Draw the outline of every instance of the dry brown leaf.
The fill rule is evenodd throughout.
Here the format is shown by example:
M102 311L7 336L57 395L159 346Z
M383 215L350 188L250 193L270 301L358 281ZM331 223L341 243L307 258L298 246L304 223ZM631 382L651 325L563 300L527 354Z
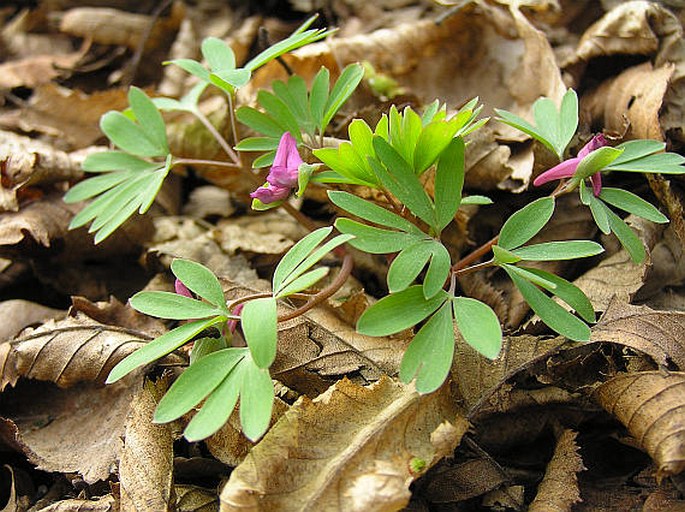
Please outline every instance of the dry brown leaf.
M604 130L620 134L629 139L650 139L663 140L664 136L659 117L663 102L674 72L674 65L670 63L655 69L649 61L628 69L617 76L602 83L598 88L582 97L580 110L588 113L590 122L603 126Z
M110 296L108 301L94 303L83 297L75 296L72 299L72 306L69 312L70 316L77 317L79 312L84 314L91 319L104 324L143 333L151 337L157 337L163 334L167 331L165 324L159 319L140 313L135 310L127 303L125 304L119 301L116 297Z
M32 202L22 207L20 211L0 213L0 252L15 249L17 245L21 244L29 247L37 245L49 248L55 239L64 237L68 230L68 226L73 216L81 207L80 205L68 204L64 203L61 194L55 193L39 201Z
M14 337L27 327L47 321L65 315L65 311L47 307L37 303L20 299L15 299L0 302L0 318L3 318L3 324L0 328L0 344Z
M14 386L20 378L34 379L53 382L62 387L68 387L82 381L95 382L103 382L112 367L151 338L143 332L112 326L108 326L81 316L54 322L49 322L30 333L9 342L0 344L0 390L4 389L8 384Z
M677 497L669 496L669 493L663 489L658 489L649 495L645 501L641 512L661 512L665 511L672 512L685 512L685 500L679 499Z
M685 42L683 38L683 28L679 20L671 11L655 2L643 1L631 1L621 3L587 29L580 41L575 53L575 62L587 62L594 58L604 56L635 55L646 55L654 58L655 69L665 71L672 63L673 69L668 88L663 96L663 109L658 113L661 123L661 129L669 135L682 141L682 120L685 109ZM625 109L630 105L619 104L619 109ZM635 101L642 104L642 99L636 95ZM657 83L657 89L662 88L662 84ZM661 98L656 97L654 101L661 102ZM647 83L651 86L655 84L651 80ZM654 125L650 124L651 131L655 129Z
M685 422L684 398L685 394L685 373L679 372L666 373L657 371L621 374L600 385L593 394L598 403L623 424L642 447L653 459L658 468L657 479L678 474L685 468L685 433L681 427Z
M0 125L11 128L17 128L26 132L36 131L50 135L56 138L61 147L68 146L72 149L84 148L93 144L103 136L99 128L100 116L110 110L123 110L129 106L124 88L113 88L88 94L81 91L68 89L49 82L37 87L30 99L22 109L6 113L0 116ZM77 175L68 179L78 178ZM41 162L44 167L46 162ZM32 143L36 144L35 138Z
M51 55L37 55L0 63L0 90L21 87L33 88L49 82L63 74L67 70L71 69L81 60L85 53L85 48L72 53Z
M218 512L219 508L219 504L218 497L215 491L189 485L174 485L174 493L176 500L175 508L176 512Z
M464 401L467 409L471 415L477 413L479 409L487 404L492 395L509 379L519 372L524 370L556 353L566 341L561 337L547 339L526 335L521 336L506 336L503 341L503 348L498 359L491 361L486 359L464 342L457 343L455 347L455 353L452 371L452 378L458 390L460 399Z
M98 44L124 46L136 51L141 43L145 42L145 48L149 50L160 46L166 38L167 32L176 30L180 21L176 16L155 20L151 16L103 7L78 7L69 10L63 14L60 24L60 30L68 34L89 39ZM144 40L145 33L148 29L152 26L149 36Z
M31 185L55 183L61 181L78 179L83 176L81 165L82 161L80 157L74 157L43 142L14 134L6 131L0 131L0 169L2 173L2 181L0 199L0 211L17 211L19 207L17 196L18 191L24 187Z
M528 508L528 512L571 512L573 505L581 501L577 474L584 470L583 462L578 450L578 446L576 442L577 432L570 430L564 430L558 437L553 456L548 465L543 479L538 486L536 497Z
M107 479L116 467L119 456L126 418L135 389L133 384L140 378L131 378L109 386L103 387L90 384L82 384L66 389L61 389L50 383L23 380L15 388L7 390L0 394L0 409L14 431L10 440L38 469L49 472L79 473L88 484Z
M204 441L209 451L215 458L224 463L234 467L239 465L245 458L254 445L242 433L240 420L237 408L231 415L228 420L221 428L221 429ZM282 400L277 397L274 402L274 407L272 411L271 425L277 422L280 418L288 409L288 405Z
M508 479L499 466L491 458L479 458L470 460L451 466L444 466L436 470L431 476L424 493L431 503L455 503L480 496L506 483Z
M120 498L120 512L159 512L173 509L172 486L173 454L173 440L170 424L159 425L152 422L154 411L159 401L168 387L165 378L153 383L146 379L144 385L132 398L130 411L126 423L123 448L119 464Z
M679 241L681 248L685 243L685 208L683 204L682 194L678 190L673 188L670 180L666 179L663 175L653 174L650 173L646 176L651 189L658 200L665 209L670 219L670 227L675 233Z
M236 208L232 203L230 194L227 190L211 185L197 187L192 190L187 200L183 206L183 214L196 219L219 218L231 217L235 212Z
M681 370L685 368L685 344L682 336L685 331L685 313L673 311L662 311L654 310L646 306L633 306L615 298L610 304L598 323L592 328L591 341L596 342L608 342L626 346L644 353L653 358L659 365L666 366L670 360Z
M114 512L118 510L115 498L110 494L97 499L68 499L59 501L36 511L37 512Z
M417 475L411 472L412 459L423 459L427 469L455 448L468 427L466 420L457 412L446 388L429 395L421 396L408 387L385 378L370 387L359 387L344 378L312 402L304 396L291 408L250 453L243 463L235 469L220 496L222 511L241 510L304 510L389 511L401 509L410 500L409 485ZM439 441L432 435L440 431Z

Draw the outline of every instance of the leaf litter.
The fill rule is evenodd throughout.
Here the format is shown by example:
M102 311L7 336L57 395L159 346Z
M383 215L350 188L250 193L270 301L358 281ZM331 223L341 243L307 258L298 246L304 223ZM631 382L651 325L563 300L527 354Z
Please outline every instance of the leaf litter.
M186 92L192 83L159 65L165 59L198 57L200 40L210 35L228 39L242 63L259 43L259 27L290 31L284 12L243 12L209 2L177 3L157 16L126 0L113 8L80 7L64 11L60 4L38 2L44 10L2 8L0 126L2 304L7 322L0 343L0 457L12 482L0 488L2 510L309 510L586 510L659 510L682 505L678 476L685 467L681 432L683 401L683 272L680 263L685 234L680 178L629 182L637 194L654 198L674 221L666 230L633 222L650 257L634 266L621 248L584 266L572 264L560 269L587 293L600 315L590 342L581 347L541 332L514 291L499 287L497 274L462 284L493 307L510 328L502 355L492 363L458 342L449 386L424 397L393 380L411 333L375 339L355 332L354 322L385 281L388 262L376 257L360 263L360 284L283 326L274 370L280 397L267 435L255 445L239 434L236 417L203 444L178 440L184 421L160 426L149 421L161 392L189 357L182 351L114 386L102 387L103 379L118 361L171 326L137 316L125 301L139 289L172 289L168 267L174 256L205 263L220 277L228 299L264 290L275 263L305 232L279 214L246 215L246 194L253 185L231 171L204 166L189 169L174 197L195 198L179 217L175 206L155 207L147 216L131 220L113 239L94 249L86 230L66 231L77 209L60 201L68 182L79 180L85 153L104 150L96 124L101 112L118 106L131 79L154 95ZM559 100L567 85L582 91L583 137L602 129L615 136L654 137L682 151L684 49L682 15L676 2L617 2L588 0L580 3L487 1L461 2L437 25L434 20L448 9L435 2L334 2L322 11L340 24L339 35L284 56L284 61L308 81L323 64L335 72L349 62L368 60L375 70L396 80L409 102L419 106L438 98L455 108L472 96L530 119L531 104L542 94ZM465 186L469 193L491 193L514 210L532 178L548 167L536 142L494 123L471 140ZM213 158L220 150L199 124L182 116L169 117L169 144L184 158ZM456 252L487 239L497 219L474 206L448 240ZM377 116L387 105L368 90L353 97L345 114ZM280 63L271 63L240 94L241 103L253 102L258 88L286 75ZM227 106L220 96L207 96L199 108L227 133ZM590 230L587 218L576 218L572 206L557 231ZM289 18L319 7L319 2L291 1ZM326 217L313 194L301 207L314 218ZM629 467L619 469L608 462L619 452ZM180 471L181 460L200 462ZM341 118L336 129L345 134L347 121Z

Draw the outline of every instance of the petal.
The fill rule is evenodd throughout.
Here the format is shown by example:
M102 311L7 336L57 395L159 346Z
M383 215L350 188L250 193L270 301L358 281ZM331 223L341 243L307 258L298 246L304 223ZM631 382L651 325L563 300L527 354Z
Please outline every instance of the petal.
M577 158L581 159L588 155L589 153L598 149L608 144L606 138L601 133L594 136L578 153Z
M544 172L535 179L533 183L535 186L539 186L550 181L556 180L572 176L575 172L578 165L581 159L576 157L564 161L550 169Z
M267 184L267 185L260 187L250 194L251 198L259 199L262 203L267 204L275 202L284 199L290 194L290 187L282 187L277 185Z
M284 132L279 142L274 160L273 167L285 167L290 149L291 140L294 141L294 139L289 132Z
M600 195L602 187L602 179L601 174L602 173L598 172L594 174L590 177L590 179L592 184L594 196L597 197Z
M188 288L177 278L175 281L174 285L175 289L175 292L180 295L191 298L194 298L192 294Z

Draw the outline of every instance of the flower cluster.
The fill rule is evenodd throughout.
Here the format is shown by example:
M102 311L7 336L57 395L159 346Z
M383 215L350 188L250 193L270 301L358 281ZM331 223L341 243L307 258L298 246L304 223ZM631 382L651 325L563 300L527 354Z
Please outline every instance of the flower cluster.
M280 140L274 160L274 162L266 179L267 183L260 187L250 194L253 199L257 199L265 204L273 203L287 198L291 190L297 186L298 182L298 168L303 162L297 150L297 143L295 139L289 132L285 132Z
M574 175L580 162L590 153L608 144L603 134L597 134L579 151L577 156L566 160L546 171L536 178L533 183L536 187L553 180L557 180L570 177ZM590 177L595 197L600 194L602 186L601 173L597 172Z

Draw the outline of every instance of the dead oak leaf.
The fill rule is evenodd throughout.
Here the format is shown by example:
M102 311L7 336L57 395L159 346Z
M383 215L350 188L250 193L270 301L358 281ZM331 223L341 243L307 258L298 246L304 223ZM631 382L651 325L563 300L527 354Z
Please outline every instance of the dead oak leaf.
M409 485L417 475L412 472L412 460L422 460L426 470L455 449L468 427L468 422L458 414L446 388L432 394L421 396L409 387L384 378L372 386L362 387L343 379L313 401L304 397L298 400L250 453L243 463L235 469L220 496L222 511L245 510L322 511L331 510L363 511L367 512L399 510L410 500Z
M166 390L167 384L163 378L154 383L146 380L142 388L133 396L125 428L124 444L119 463L120 499L120 512L156 512L172 509L173 439L170 424L157 425L152 422L154 411L159 401Z
M4 389L8 384L14 386L20 378L34 379L53 382L62 387L72 386L79 382L103 382L112 367L125 357L146 343L151 338L144 333L114 326L108 326L87 318L80 316L55 322L49 322L32 332L11 341L0 344L0 390Z
M51 383L46 382L23 380L14 388L0 393L0 408L6 427L0 430L11 435L10 443L27 456L30 462L44 472L79 473L88 484L107 479L115 468L119 457L126 418L136 389L134 384L140 377L125 380L113 385L104 387L90 383L82 383L67 389L61 389Z
M577 432L570 430L563 430L558 437L553 455L547 466L543 480L539 484L536 496L528 508L529 512L571 512L573 505L581 501L577 474L585 469L581 457L578 452L579 448L576 442Z
M683 340L683 333L685 329L685 313L674 311L661 311L652 309L647 306L636 306L614 299L610 304L598 323L592 328L591 341L615 343L645 353L654 359L659 365L666 366L669 360L676 364L679 369L685 369L685 344Z
M685 433L681 427L685 422L685 373L679 372L665 373L657 371L621 374L602 384L594 391L593 398L606 410L623 424L655 462L658 468L657 479L677 474L685 470Z

